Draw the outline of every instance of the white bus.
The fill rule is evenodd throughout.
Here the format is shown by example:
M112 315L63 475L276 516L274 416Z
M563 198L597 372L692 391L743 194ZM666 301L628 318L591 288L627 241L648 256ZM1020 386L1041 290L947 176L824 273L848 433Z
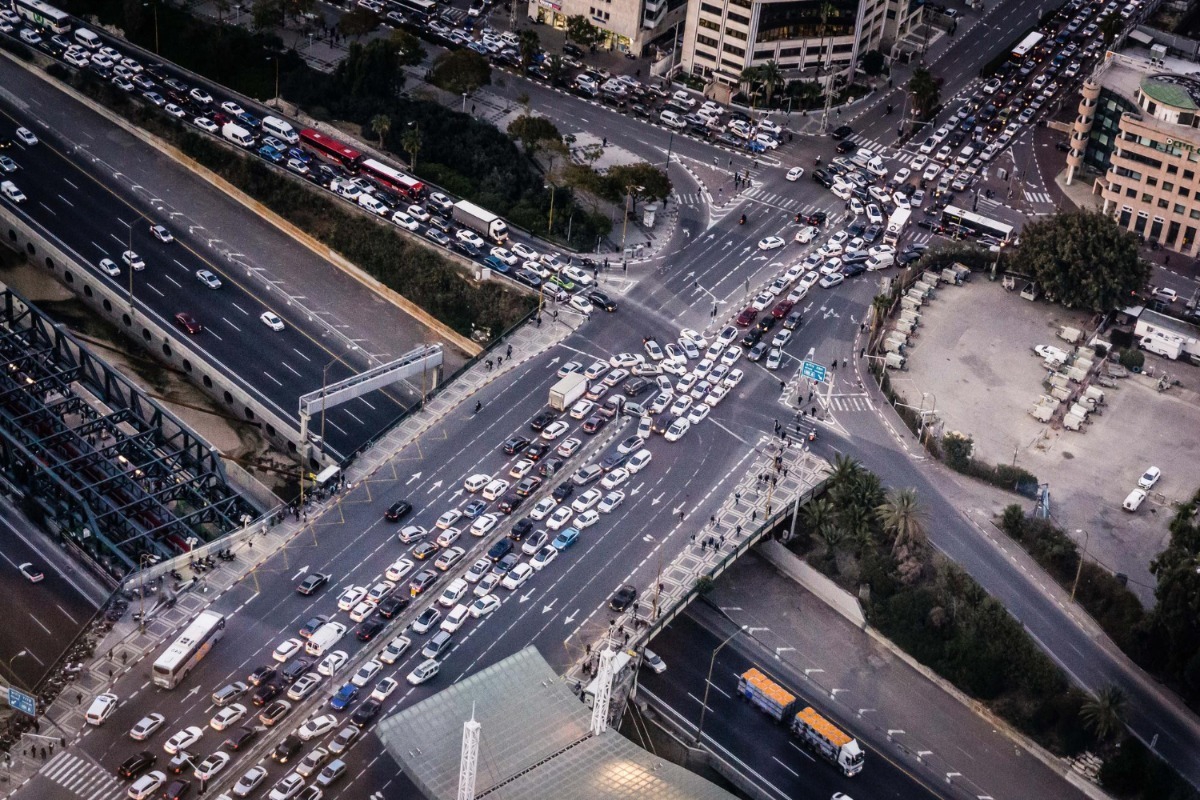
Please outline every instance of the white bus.
M415 17L420 21L424 21L430 17L435 16L437 7L435 0L390 0L390 4L394 6L403 13L408 16Z
M946 206L943 210L941 220L951 234L964 233L971 235L992 237L1000 242L1007 242L1012 238L1014 227L1009 224L993 219L953 206Z
M1044 38L1044 35L1038 32L1033 32L1023 39L1012 52L1011 57L1014 62L1022 61Z
M210 611L205 611L198 616L155 662L152 670L154 683L168 689L174 688L186 676L223 636L226 621L223 615Z
M65 34L71 30L70 18L68 14L40 0L13 0L13 8L15 12L34 25L56 34Z
M887 227L884 236L884 244L890 245L896 247L900 239L906 230L912 214L911 209L898 208L891 216L888 221Z

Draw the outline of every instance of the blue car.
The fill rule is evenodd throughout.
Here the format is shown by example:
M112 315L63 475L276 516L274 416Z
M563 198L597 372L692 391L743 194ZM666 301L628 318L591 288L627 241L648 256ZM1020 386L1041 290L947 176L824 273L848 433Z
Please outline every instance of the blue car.
M307 165L311 162L311 157L304 149L297 147L291 147L286 154L287 158L291 159L295 159L302 162Z
M359 692L359 687L355 686L351 683L347 683L340 688L330 700L330 704L333 709L339 711L345 710L356 697Z
M284 157L283 153L270 145L264 145L259 148L258 152L260 156L269 161L277 164L282 162Z
M509 271L509 266L502 260L495 256L490 255L483 259L484 265L499 273L504 274Z
M573 527L569 527L561 531L552 542L552 546L558 551L562 551L572 546L578 540L580 533L579 529Z
M261 121L255 116L247 112L237 115L237 120L252 130L257 130L261 125Z
M462 510L464 515L470 519L474 519L481 515L488 506L487 502L477 498L470 501L464 506Z

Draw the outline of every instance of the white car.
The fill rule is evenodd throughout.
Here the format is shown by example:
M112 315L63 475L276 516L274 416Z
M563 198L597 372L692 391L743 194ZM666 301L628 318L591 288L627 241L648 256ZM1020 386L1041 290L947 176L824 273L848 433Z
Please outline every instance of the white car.
M306 742L323 735L327 733L338 725L338 718L331 714L325 714L310 719L297 728L296 734L299 739Z
M496 595L488 594L476 599L469 608L469 613L471 617L477 619L486 616L501 606L501 601Z
M435 522L435 527L444 530L450 528L463 517L463 512L458 509L452 509L443 513Z
M399 581L414 568L414 562L407 558L402 557L394 561L387 569L385 573L386 578L391 581Z
M505 248L497 246L490 249L490 254L509 266L516 266L520 261L519 257L512 252Z
M571 519L573 512L571 508L567 506L562 506L555 510L546 521L546 527L550 530L557 531L564 527Z
M696 403L689 411L686 418L691 425L695 425L700 423L707 417L711 410L712 406L706 403ZM706 396L711 393L706 392Z
M930 162L922 174L922 179L926 181L933 181L942 169L941 165L935 162Z
M384 580L376 583L369 592L366 599L367 602L378 603L394 592L396 588L396 584L389 580Z
M823 288L832 288L840 284L844 281L844 275L835 272L824 277L820 280L819 285Z
M664 353L657 341L652 338L647 338L644 344L644 348L648 356L654 361L661 361L664 357Z
M164 751L171 755L175 755L181 750L187 749L201 738L203 734L203 729L197 726L190 726L178 732L168 739L164 744Z
M562 420L558 420L547 425L542 431L540 435L546 441L555 441L565 434L570 428L570 424Z
M371 694L369 699L381 702L386 701L400 684L394 677L385 677L378 682Z
M354 686L363 687L371 681L379 673L382 668L381 662L373 659L362 665L352 678L351 682Z
M528 459L520 459L513 464L508 473L509 477L520 479L526 476L534 468L534 462Z
M803 176L805 171L802 167L793 167L786 173L786 180L794 182L799 180Z
M571 505L571 509L577 513L581 513L590 509L602 499L603 493L596 489L592 488L581 494Z
M401 227L414 232L420 230L420 223L409 214L402 210L397 210L391 216L391 221Z
M783 238L776 236L769 236L759 241L758 248L761 251L767 251L779 248L784 246L786 242Z
M28 146L32 146L37 145L39 140L33 132L24 127L18 127L15 132L16 137L23 143Z
M647 648L643 649L643 657L642 666L651 670L656 674L660 674L666 671L667 667L664 661L656 654Z
M576 294L571 297L568 304L570 307L586 315L590 315L595 308L587 298L580 294Z
M595 409L597 405L593 402L585 399L581 399L572 406L569 412L569 416L575 419L584 419L589 416Z
M138 778L127 790L127 797L131 800L148 800L153 796L166 780L166 775L160 771L152 771Z
M437 675L440 666L438 661L434 659L427 659L417 666L407 677L407 681L413 685L420 685L430 680Z
M763 311L774 302L774 296L768 292L762 292L755 297L751 303L751 307L757 311Z
M439 547L444 548L450 547L460 538L462 531L456 527L449 527L442 531L435 540L435 544Z
M533 555L537 553L539 549L549 541L549 534L544 530L537 530L530 534L524 541L521 546L522 553L526 555Z
M268 800L289 800L300 792L304 787L305 783L303 778L298 773L292 772L280 779L272 788L268 796Z
M214 122L206 117L198 116L192 120L193 124L197 127L209 133L217 133L219 130L219 126Z
M210 726L213 730L222 731L237 723L246 715L247 709L244 705L235 703L222 709L210 719Z
M285 662L300 651L304 646L302 641L297 638L289 638L277 646L272 655L275 660L281 663Z
M367 588L360 586L350 586L345 589L339 597L338 602L338 606L339 610L348 612L356 606L365 596L367 592Z
M690 427L690 423L687 418L681 417L673 421L664 435L664 439L669 442L674 442L679 440L686 434Z
M492 480L492 476L488 474L479 473L471 476L465 480L463 486L469 492L473 493L480 490Z
M151 713L140 720L129 732L129 738L135 741L144 741L152 735L164 724L165 720L164 715L157 713Z
M393 664L402 657L411 645L411 640L405 636L397 636L391 640L379 656L379 660L387 664Z
M504 577L501 582L503 588L511 590L515 590L521 587L534 573L533 569L528 563L522 562L514 566Z
M558 507L556 501L550 497L545 497L538 501L538 503L530 510L529 514L530 518L536 521L541 521Z
M364 600L353 607L349 614L351 621L356 622L362 622L373 613L376 607L377 603Z
M812 226L804 226L795 235L795 240L797 243L806 244L814 240L815 237L819 235L820 231L816 228Z
M170 243L174 241L173 236L168 229L161 225L153 225L150 229L152 235L162 243Z
M482 515L474 521L470 528L470 534L477 537L482 537L494 529L500 523L500 516L494 512Z
M930 161L929 156L924 154L921 154L914 158L910 165L913 173L922 171L927 166Z
M510 486L510 482L502 478L498 478L491 481L482 491L481 496L487 500L495 500L504 494ZM455 521L461 517L461 512ZM441 518L439 518L439 528L440 524Z
M636 365L645 363L645 357L639 354L629 353L625 352L612 356L609 360L609 366L612 368L620 368L631 369Z
M462 603L458 603L447 613L445 618L440 625L440 630L450 633L455 633L461 628L469 615L469 610L468 606Z
M529 563L534 570L539 572L555 560L559 554L559 550L552 545L545 545L534 554Z
M573 527L583 530L597 523L600 519L599 513L593 509L589 509L576 516L572 523Z
M512 245L510 249L514 253L519 257L526 260L538 261L541 254L534 250L527 245L519 242Z
M318 673L327 677L332 677L345 665L349 658L347 651L337 650L326 655L317 668Z
M137 253L131 250L127 250L122 253L122 261L133 269L139 271L145 269L145 262Z
M265 311L260 316L260 321L272 330L278 332L284 330L285 326L284 322L276 313L269 311Z
M222 751L217 751L207 757L197 765L194 771L194 777L199 780L204 781L211 780L229 764L232 758L230 754Z
M237 117L247 112L243 109L240 105L233 101L225 101L221 103L221 108L228 114L233 117Z
M1155 466L1151 466L1141 477L1138 482L1138 487L1145 489L1151 489L1158 482L1161 477L1161 470Z
M471 593L476 597L481 597L491 593L500 582L502 576L494 572L491 572L483 578Z
M262 766L256 765L248 770L237 782L232 789L232 793L236 797L244 798L253 793L268 775L266 768Z
M625 483L630 478L630 473L622 467L617 467L610 472L601 480L601 486L605 489L612 490L616 489Z

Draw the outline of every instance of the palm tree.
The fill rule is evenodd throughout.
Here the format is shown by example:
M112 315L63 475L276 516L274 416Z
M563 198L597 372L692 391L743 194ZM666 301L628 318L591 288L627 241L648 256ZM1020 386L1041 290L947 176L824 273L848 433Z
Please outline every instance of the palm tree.
M783 82L784 78L782 71L775 60L770 60L758 67L759 72L758 77L764 86L766 95L766 102L769 107L775 89Z
M1100 741L1107 741L1124 726L1124 720L1127 704L1127 697L1120 687L1110 684L1084 703L1080 710L1080 715L1086 727L1094 733Z
M887 501L876 508L876 513L885 530L893 534L893 541L891 551L894 556L901 547L916 548L925 542L924 516L914 488L899 489L888 493Z
M390 116L383 114L374 115L369 123L372 130L379 138L379 147L383 147L385 137L390 132L392 123Z
M521 65L523 70L531 66L535 58L540 51L540 40L537 32L531 29L525 29L520 32L519 37L519 49Z
M409 166L415 173L417 165L417 156L422 146L422 138L418 127L414 121L406 127L401 137L401 146L409 154Z
M739 81L747 86L747 93L751 99L751 105L753 105L753 96L756 94L758 85L762 82L762 67L758 66L750 66L743 69L739 76Z
M838 526L832 525L827 525L818 531L818 536L826 548L826 556L835 573L837 572L837 563L836 556L838 548L841 546L845 539L845 534Z
M838 526L847 539L855 543L861 554L873 545L870 513L861 506L853 505L844 509L839 516Z
M908 90L911 96L911 102L917 119L926 119L936 108L940 99L940 89L930 70L918 67L914 71L908 83Z
M547 75L552 85L560 85L564 77L568 71L568 67L561 53L549 56L544 65ZM528 114L528 101L526 106Z
M804 511L804 522L809 531L819 535L823 529L832 525L834 520L834 508L831 502L824 497L806 504Z
M837 454L834 459L831 472L827 482L833 487L849 484L859 472L861 468L858 462L851 457L843 454Z

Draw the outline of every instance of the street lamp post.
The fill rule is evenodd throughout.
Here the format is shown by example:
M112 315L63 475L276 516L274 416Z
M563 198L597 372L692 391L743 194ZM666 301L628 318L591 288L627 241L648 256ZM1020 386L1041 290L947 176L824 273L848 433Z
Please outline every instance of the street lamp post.
M280 68L279 62L280 58L278 54L274 54L276 55L268 56L268 62L274 62L275 70L275 82L274 95L272 99L272 107L279 108L279 90Z
M553 183L548 181L546 186L550 191L551 198L548 219L547 233L551 233L553 222L556 188Z
M1073 583L1070 598L1071 602L1074 602L1077 588L1081 575L1083 563L1086 557L1088 542L1090 538L1090 532L1080 529L1076 529L1076 534L1083 533L1085 536L1085 542L1083 550L1078 563L1077 570Z
M127 268L129 280L128 299L130 316L132 321L134 314L134 273L132 243L132 238L133 222L127 223L128 235L128 244L127 251L130 256L127 264Z
M715 664L715 660L720 651L737 635L745 629L743 626L731 634L715 648L712 654L706 680L704 696L703 698L700 718L695 739L695 744L700 745L711 683L712 675Z
M145 572L146 567L153 564L153 555L149 553L142 553L139 557L140 587L139 596L139 630L144 633L145 629L145 612L144 605L146 589Z
M462 94L463 101L462 110L463 113L466 113L466 108L468 93L464 91Z

